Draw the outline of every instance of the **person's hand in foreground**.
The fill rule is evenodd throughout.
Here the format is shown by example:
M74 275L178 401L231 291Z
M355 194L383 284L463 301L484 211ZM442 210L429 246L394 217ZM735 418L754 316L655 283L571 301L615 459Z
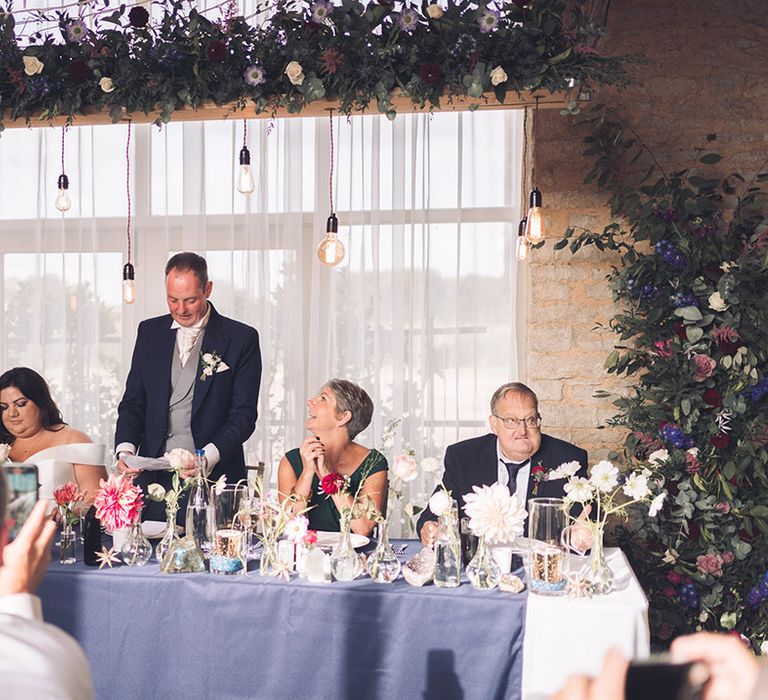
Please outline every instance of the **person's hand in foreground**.
M550 700L624 700L624 692L628 663L619 651L614 648L607 653L600 674L594 678L586 676L571 676L560 691L553 696Z
M710 676L704 691L704 700L749 700L756 684L760 669L759 662L749 649L735 635L705 632L681 637L674 640L671 646L672 659L677 662L698 661L706 663Z
M2 549L2 568L0 568L0 596L35 592L44 575L51 556L51 544L56 531L56 524L46 516L48 500L40 500L34 507L29 517L14 541Z

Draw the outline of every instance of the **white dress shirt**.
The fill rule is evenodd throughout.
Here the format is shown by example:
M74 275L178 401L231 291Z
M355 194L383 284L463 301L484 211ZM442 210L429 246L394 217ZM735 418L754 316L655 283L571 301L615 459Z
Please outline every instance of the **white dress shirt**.
M27 700L67 699L76 700L90 700L94 697L91 674L84 652L76 640L60 629L43 621L41 603L39 597L28 594L17 594L0 597L0 698Z
M518 502L524 507L526 507L528 482L530 474L530 460L526 460L518 471L516 477L516 489L513 495L517 498ZM497 481L505 487L509 487L509 472L505 463L511 462L516 464L520 463L505 456L502 451L500 443L497 438L498 476Z

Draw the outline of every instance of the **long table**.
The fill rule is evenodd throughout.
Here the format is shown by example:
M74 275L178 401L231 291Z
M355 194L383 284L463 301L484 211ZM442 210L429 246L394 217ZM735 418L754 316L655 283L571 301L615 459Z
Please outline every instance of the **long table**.
M547 599L521 594L476 591L466 582L456 589L414 588L401 579L390 585L376 584L365 578L350 583L314 584L294 578L288 583L259 576L163 575L155 562L141 568L92 569L80 563L68 566L52 563L40 589L46 620L62 627L82 643L91 664L97 698L339 698L524 698L530 700L547 697L573 671L595 671L606 648L616 644L632 657L648 653L647 603L620 552L608 553L627 573L624 589L598 600ZM595 623L602 621L608 637L596 639ZM563 656L570 647L576 658ZM408 555L419 547L411 542Z

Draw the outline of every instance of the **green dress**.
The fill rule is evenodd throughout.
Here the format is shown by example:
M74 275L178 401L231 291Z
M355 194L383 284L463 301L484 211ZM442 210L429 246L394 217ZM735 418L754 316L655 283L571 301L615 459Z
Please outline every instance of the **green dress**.
M322 531L340 531L340 514L332 498L320 492L320 482L317 475L313 476L310 505L314 506L306 514L309 520L310 529ZM387 470L389 466L384 456L373 448L369 454L350 476L350 483L349 492L354 496L361 481L367 460L376 460L374 466L367 471L368 475ZM303 469L299 448L291 450L285 455L292 467L298 479Z

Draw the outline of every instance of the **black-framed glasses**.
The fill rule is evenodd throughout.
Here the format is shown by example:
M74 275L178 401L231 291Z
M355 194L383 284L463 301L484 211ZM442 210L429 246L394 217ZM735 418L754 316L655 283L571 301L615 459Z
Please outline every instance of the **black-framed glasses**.
M540 415L530 416L521 419L513 417L504 418L495 414L493 414L495 418L502 422L507 429L516 430L520 428L520 426L524 424L529 429L536 429L540 427L541 423L541 419Z

